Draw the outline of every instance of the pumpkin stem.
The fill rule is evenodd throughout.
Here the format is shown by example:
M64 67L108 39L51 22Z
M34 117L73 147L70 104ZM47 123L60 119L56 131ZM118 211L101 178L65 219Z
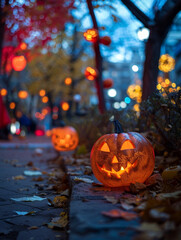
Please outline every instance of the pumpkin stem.
M119 121L117 120L115 120L113 121L114 125L114 129L115 133L119 134L124 132L122 127Z

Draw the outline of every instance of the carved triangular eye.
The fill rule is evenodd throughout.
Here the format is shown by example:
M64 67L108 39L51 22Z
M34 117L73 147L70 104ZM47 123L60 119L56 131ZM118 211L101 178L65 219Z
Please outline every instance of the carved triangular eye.
M127 140L122 144L121 149L122 150L135 149L135 147L133 143L129 140Z
M100 148L100 151L106 152L110 152L110 150L108 145L105 141Z
M112 163L118 163L118 160L116 156L114 156L112 160Z

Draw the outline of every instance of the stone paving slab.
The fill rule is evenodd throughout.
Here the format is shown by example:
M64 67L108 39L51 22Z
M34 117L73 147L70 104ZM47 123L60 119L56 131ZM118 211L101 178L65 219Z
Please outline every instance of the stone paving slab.
M114 209L120 209L119 205L110 203L106 201L105 196L114 196L115 198L121 195L123 191L114 190L106 192L104 191L94 191L94 187L90 184L81 182L77 184L74 180L74 177L71 177L72 187L72 191L70 205L70 233L69 240L77 240L81 239L88 240L112 240L110 239L119 240L131 240L136 235L136 231L131 227L135 227L139 225L139 219L128 221L121 219L113 219L102 215L102 211L108 211ZM95 180L93 176L80 176L82 177L91 178Z

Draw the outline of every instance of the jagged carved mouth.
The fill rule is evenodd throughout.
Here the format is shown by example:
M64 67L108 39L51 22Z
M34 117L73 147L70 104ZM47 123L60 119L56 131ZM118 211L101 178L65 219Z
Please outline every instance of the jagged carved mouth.
M55 142L56 147L57 146L65 149L73 147L75 145L75 141L73 140L68 143L64 141L66 140L60 139L59 141Z
M113 176L111 177L115 177L119 179L120 179L122 174L126 172L128 175L131 169L136 167L138 163L138 160L136 160L132 165L128 160L127 165L125 169L122 165L120 169L121 170L116 171L113 167L111 170L111 171L107 169L106 168L104 163L102 167L100 167L97 163L97 166L100 172L104 172L105 173L110 177Z

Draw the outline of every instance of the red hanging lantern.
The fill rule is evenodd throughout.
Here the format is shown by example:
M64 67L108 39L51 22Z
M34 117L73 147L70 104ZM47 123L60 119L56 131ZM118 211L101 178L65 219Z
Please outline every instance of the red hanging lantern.
M97 42L99 37L98 31L95 29L88 29L83 35L86 40L93 43Z
M110 78L103 80L103 88L108 89L112 87L113 85L113 80Z
M104 45L109 46L111 43L111 38L109 36L105 36L101 38L100 39L100 43Z
M26 60L24 56L15 56L14 58L13 56L12 62L12 66L15 71L22 71L26 66Z
M95 80L98 75L97 70L91 67L87 67L85 71L85 73L84 73L86 78L91 81Z

